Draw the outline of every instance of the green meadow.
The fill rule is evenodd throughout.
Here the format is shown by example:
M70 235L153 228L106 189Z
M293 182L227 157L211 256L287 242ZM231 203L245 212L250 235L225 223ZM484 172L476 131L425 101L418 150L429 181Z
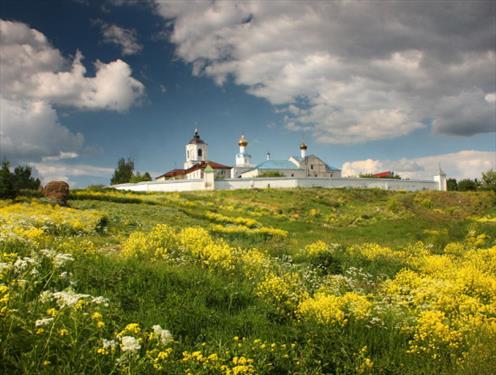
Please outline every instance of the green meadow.
M55 206L41 198L27 197L0 201L0 349L2 373L110 374L496 374L496 194L491 192L395 192L379 190L312 189L221 191L214 192L146 194L101 190L75 190L71 194L68 208Z

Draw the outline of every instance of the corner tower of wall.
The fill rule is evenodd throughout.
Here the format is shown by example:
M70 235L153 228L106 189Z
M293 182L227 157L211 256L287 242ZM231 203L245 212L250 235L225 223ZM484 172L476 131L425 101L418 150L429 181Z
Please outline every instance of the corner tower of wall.
M437 175L434 176L434 181L436 181L438 185L438 190L441 191L447 191L447 176L445 172L439 167L439 171Z

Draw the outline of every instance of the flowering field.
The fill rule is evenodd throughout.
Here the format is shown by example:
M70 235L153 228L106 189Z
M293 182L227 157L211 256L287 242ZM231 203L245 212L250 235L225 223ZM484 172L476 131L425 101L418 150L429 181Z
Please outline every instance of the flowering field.
M0 202L0 372L8 374L79 373L178 374L496 374L496 196L492 193L407 193L366 190L300 189L168 194L74 191L69 208L54 206L42 200L22 198Z

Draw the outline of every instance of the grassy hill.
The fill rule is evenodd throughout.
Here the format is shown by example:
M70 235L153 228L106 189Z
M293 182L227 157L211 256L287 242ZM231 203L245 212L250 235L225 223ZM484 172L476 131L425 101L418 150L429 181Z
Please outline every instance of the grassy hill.
M496 197L494 193L418 192L313 189L261 190L152 194L81 190L71 193L70 208L55 207L41 199L19 198L16 202L0 200L0 317L0 350L3 360L0 367L5 373L53 373L278 374L367 374L489 374L496 373Z

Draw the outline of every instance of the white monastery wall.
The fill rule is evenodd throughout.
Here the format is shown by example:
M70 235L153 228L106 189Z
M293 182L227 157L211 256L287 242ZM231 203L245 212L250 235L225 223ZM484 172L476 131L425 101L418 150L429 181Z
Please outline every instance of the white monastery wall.
M155 181L135 183L122 184L111 186L114 188L121 190L126 190L140 192L185 192L190 191L205 190L205 181L202 179L198 179L196 180L177 180Z
M286 188L309 187L336 188L376 188L388 190L402 190L409 191L432 190L441 190L438 181L418 180L382 179L372 178L297 178L275 177L273 178L248 178L224 179L214 180L213 187L211 182L206 183L206 179L184 180L172 180L123 184L111 186L119 190L126 190L142 192L179 192L209 190L228 190L262 188Z
M302 162L293 157L289 159L295 165L295 169L251 169L250 162L250 155L246 153L247 140L242 135L238 143L240 150L236 157L236 167L209 171L200 169L187 174L186 179L170 180L160 180L131 184L131 183L112 186L117 189L141 192L180 192L210 190L228 190L262 188L287 188L310 187L335 188L376 188L388 190L404 190L408 191L429 190L447 191L446 174L440 170L438 175L432 180L409 180L370 178L341 178L339 169L331 172L326 169L326 164L319 158L314 155L306 156L307 147L303 142L300 146ZM195 129L194 137L186 147L186 156L185 169L207 159L207 144L201 140L197 129ZM278 172L284 174L284 177L258 177L261 172ZM226 177L242 175L242 178L224 178Z

